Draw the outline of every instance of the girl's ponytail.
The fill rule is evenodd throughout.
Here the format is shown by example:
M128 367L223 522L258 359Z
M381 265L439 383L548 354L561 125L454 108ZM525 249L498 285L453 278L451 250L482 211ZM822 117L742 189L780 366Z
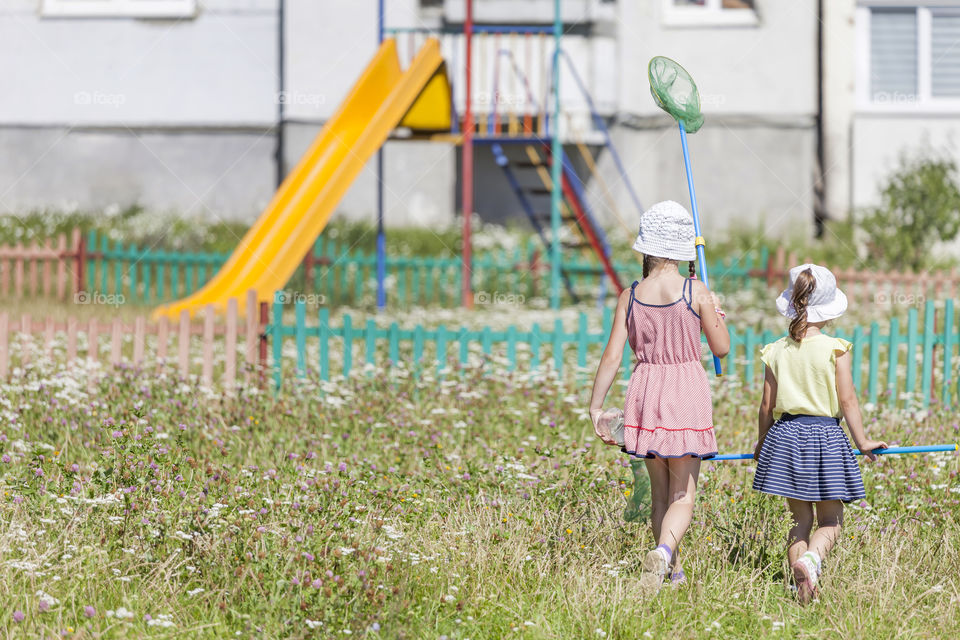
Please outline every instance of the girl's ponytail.
M689 276L692 280L696 278L696 274L695 261L688 261Z
M800 273L795 280L791 302L796 314L795 318L791 322L789 326L789 331L791 338L797 342L801 342L806 332L808 322L807 319L807 305L810 297L816 286L816 281L811 269L808 268Z
M642 267L643 271L642 274L642 278L645 279L648 277L650 270L650 260L648 255L644 254L643 258Z

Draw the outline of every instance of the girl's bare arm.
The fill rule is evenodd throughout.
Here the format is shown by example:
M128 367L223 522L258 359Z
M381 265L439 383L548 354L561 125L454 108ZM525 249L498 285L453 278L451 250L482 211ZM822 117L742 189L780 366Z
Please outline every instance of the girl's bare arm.
M875 460L877 456L868 452L880 448L888 448L886 442L867 439L862 424L862 419L855 387L853 383L851 366L852 354L848 351L837 357L836 363L836 380L839 403L854 443L869 460Z
M774 422L773 410L776 405L777 391L777 381L772 371L769 367L765 367L765 374L763 392L758 414L758 439L754 454L754 459L757 459L768 431Z
M597 429L597 416L601 413L604 400L618 372L623 355L623 350L627 340L626 317L627 309L630 299L630 290L624 290L619 298L608 342L601 358L595 378L590 405L590 413L597 435L606 441L604 437Z
M700 281L694 281L693 286L694 301L693 307L701 318L701 326L711 352L719 358L723 358L728 354L730 346L729 332L724 319L716 310L720 307L719 302L714 294Z

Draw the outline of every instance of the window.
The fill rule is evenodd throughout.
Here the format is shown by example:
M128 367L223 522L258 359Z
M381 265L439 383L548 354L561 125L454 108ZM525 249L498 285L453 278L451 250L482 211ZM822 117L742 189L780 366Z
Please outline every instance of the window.
M42 0L41 15L47 17L129 17L152 18L186 18L195 17L197 10L197 0Z
M915 9L876 9L871 12L870 29L870 91L873 102L894 101L912 101L916 99L917 91L917 30Z
M877 6L877 0L859 7L857 12L858 52L857 93L860 107L869 110L933 110L947 108L960 109L960 8L943 8L939 6Z
M931 97L936 98L946 97L953 98L960 97L960 12L955 13L933 11L932 15L931 42Z
M758 24L754 0L664 0L663 22L667 26L752 26Z

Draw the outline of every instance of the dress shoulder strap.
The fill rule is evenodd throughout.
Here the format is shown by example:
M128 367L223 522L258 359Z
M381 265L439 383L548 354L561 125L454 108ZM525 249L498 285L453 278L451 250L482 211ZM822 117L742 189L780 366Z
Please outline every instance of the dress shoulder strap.
M698 318L701 316L692 308L693 296L693 282L694 278L686 278L684 282L682 294L682 298L690 311Z

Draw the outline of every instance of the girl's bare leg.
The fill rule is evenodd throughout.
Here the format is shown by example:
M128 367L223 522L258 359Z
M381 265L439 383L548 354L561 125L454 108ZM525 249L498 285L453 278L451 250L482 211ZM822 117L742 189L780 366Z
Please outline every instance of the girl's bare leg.
M832 548L839 536L843 518L843 503L838 500L816 502L817 529L810 538L809 549L817 554L821 559L825 558Z
M655 543L659 541L662 521L667 510L669 493L669 471L665 460L660 458L645 459L647 472L650 482L651 504L651 526Z
M663 517L658 537L658 543L666 545L675 552L691 521L696 493L696 486L701 459L691 456L680 458L671 458L666 460L669 476L669 504Z
M805 501L787 498L787 502L793 518L793 525L788 534L788 560L791 567L807 550L810 540L810 534L813 522L813 503Z

